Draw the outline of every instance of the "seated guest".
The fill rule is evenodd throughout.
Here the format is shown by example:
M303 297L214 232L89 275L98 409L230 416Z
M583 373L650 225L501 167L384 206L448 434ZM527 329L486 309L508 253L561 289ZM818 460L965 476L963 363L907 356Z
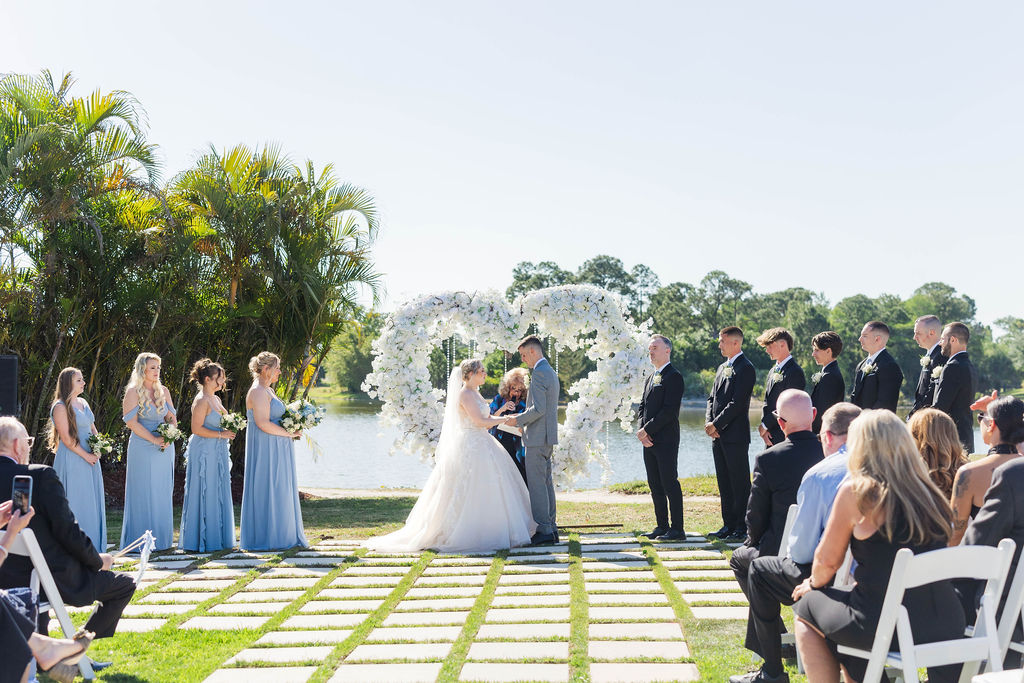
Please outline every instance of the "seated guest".
M774 556L778 553L790 505L796 503L798 487L806 471L823 460L822 446L811 430L814 414L809 395L793 388L780 394L775 416L786 437L782 442L767 449L756 457L749 501L746 514L747 538L744 545L734 551L729 564L749 600L748 575L750 563L759 556Z
M527 391L526 386L528 371L524 368L514 368L505 374L499 384L498 391L489 407L490 414L494 416L524 412L526 408L525 399ZM494 427L489 431L507 451L519 470L522 477L526 482L525 457L521 436Z
M77 663L91 643L94 634L81 631L72 639L54 639L34 632L36 625L36 603L32 590L27 587L10 591L0 590L0 649L7 658L0 670L0 683L19 683L28 680L29 665L34 657L40 669L52 679L64 683L71 683L78 674ZM34 515L34 509L30 508L27 515L22 515L21 510L14 510L12 516L12 504L10 500L0 503L0 528L6 527L4 535L0 539L0 566L4 563L17 536L29 523Z
M816 364L821 365L821 370L813 375L811 397L816 414L812 429L815 434L820 434L822 420L825 413L831 406L844 401L845 393L845 383L836 360L843 347L842 341L838 334L832 331L827 331L815 335L812 340L812 356Z
M965 464L957 472L954 480L951 504L953 509L954 521L950 545L958 544L966 531L969 520L975 517L984 501L985 494L992 482L992 475L995 469L1018 456L1017 444L1024 440L1024 402L1013 396L998 399L989 403L985 411L979 415L983 442L990 446L986 457Z
M904 422L889 410L869 410L852 423L849 434L849 477L840 487L824 533L814 555L811 575L794 590L797 646L809 681L820 683L838 683L841 664L846 681L863 681L867 660L837 654L837 645L869 650L873 642L896 553L905 547L917 554L946 547L950 532L951 509L940 491L931 480ZM909 614L914 642L925 643L962 637L966 624L961 611L948 608L958 598L950 581L940 581L907 591L903 603ZM856 563L853 587L829 587L849 548ZM936 683L958 680L960 665L929 668L927 680Z
M761 556L753 560L749 569L747 594L750 602L745 647L761 656L764 661L760 670L746 674L730 677L730 683L771 683L789 680L782 667L781 633L785 630L780 618L782 604L791 605L793 589L810 575L813 554L826 524L837 491L848 472L846 443L849 426L861 412L860 407L842 401L830 407L823 416L820 437L825 459L805 472L797 493L798 510L789 538L787 556Z
M135 584L131 577L110 571L112 556L98 553L87 535L77 524L69 506L59 479L52 468L44 465L28 465L32 439L22 424L13 417L0 417L0 483L9 482L17 475L30 475L33 480L33 505L36 514L28 526L34 533L64 603L76 606L89 606L96 602L101 603L84 627L100 638L113 636L121 614L135 592ZM0 569L0 588L28 586L33 564L28 557L15 556L9 558ZM46 632L48 616L40 615L41 632Z
M762 409L762 419L758 426L759 433L767 448L784 440L785 436L774 414L780 395L787 389L805 390L806 380L803 370L791 354L794 342L792 334L786 329L779 327L764 331L756 340L775 363L765 381L764 405Z
M923 458L932 480L948 499L952 497L953 484L956 473L967 461L963 447L959 439L955 423L947 414L932 408L925 408L915 412L910 418L908 425L915 443Z
M966 325L957 321L945 327L940 338L940 346L943 356L947 358L946 363L938 373L934 393L933 406L951 416L956 424L960 439L969 454L974 452L974 426L971 406L974 401L975 389L977 382L976 368L969 359L967 348L970 333Z

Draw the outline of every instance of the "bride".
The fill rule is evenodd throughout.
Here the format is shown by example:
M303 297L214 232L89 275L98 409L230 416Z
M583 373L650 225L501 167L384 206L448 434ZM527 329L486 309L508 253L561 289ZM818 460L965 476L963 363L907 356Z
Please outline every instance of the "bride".
M487 430L505 422L507 418L490 417L487 405L478 390L487 376L481 360L471 359L462 362L450 375L443 425L435 453L435 466L403 528L393 533L368 540L367 545L371 549L387 551L411 551L429 549L448 552L487 551L528 545L537 526L532 517L528 490L517 468L501 445Z

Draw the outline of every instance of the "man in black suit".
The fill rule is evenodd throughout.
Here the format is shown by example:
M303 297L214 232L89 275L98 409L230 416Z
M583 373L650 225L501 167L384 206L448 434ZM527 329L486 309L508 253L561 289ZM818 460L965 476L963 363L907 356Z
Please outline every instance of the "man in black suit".
M653 335L649 344L649 357L657 371L647 380L638 412L641 427L636 436L643 446L643 455L656 518L656 527L647 537L664 541L685 539L683 524L683 499L679 482L677 466L680 435L679 413L684 387L683 377L670 363L672 343L666 336Z
M777 327L765 331L757 338L757 342L775 363L765 382L765 399L760 423L758 429L766 447L781 443L786 437L773 414L776 409L779 396L787 389L805 390L806 380L803 370L791 355L794 343L793 335L785 328Z
M966 351L970 333L968 327L959 321L946 325L939 340L942 353L947 359L945 366L939 372L935 386L934 407L950 415L956 425L959 438L968 453L974 453L974 424L970 407L974 400L976 381L976 370Z
M816 413L812 427L814 433L819 434L821 430L822 416L832 406L845 400L845 383L835 358L842 352L843 343L839 335L831 330L817 334L812 340L812 356L816 364L821 365L821 370L812 376L812 385L811 400Z
M95 632L97 638L112 637L122 612L135 593L135 584L131 577L109 571L113 558L108 554L98 554L90 539L78 525L66 499L63 486L52 468L44 465L28 465L31 447L29 436L24 426L13 417L0 418L0 490L5 490L16 475L30 475L33 480L32 505L36 512L28 528L33 530L64 603L76 606L88 606L98 601L100 605L85 625L86 630ZM32 564L27 556L10 556L0 567L0 589L29 585ZM43 634L49 620L48 615L39 615Z
M749 406L756 375L754 367L742 352L743 332L739 327L729 326L720 331L718 344L721 354L726 360L718 367L707 405L705 431L711 438L723 523L722 528L713 535L723 539L742 540L746 537L744 516L750 491L750 469L748 456L750 440Z
M915 322L914 329L914 341L927 352L920 359L921 368L915 394L915 401L913 407L907 416L908 421L917 410L932 406L934 396L935 380L933 376L937 368L941 368L946 362L946 358L942 354L940 340L942 325L939 319L933 315L927 315L918 318Z
M853 390L850 397L850 402L864 409L887 409L896 413L899 400L900 390L904 377L898 364L885 348L890 336L890 331L887 325L879 321L871 321L864 325L859 340L862 348L869 355L857 365Z
M798 490L804 474L812 467L824 459L822 445L811 429L815 415L810 396L804 391L792 389L781 393L774 416L787 438L758 455L755 461L752 486L746 513L748 536L744 544L733 552L730 563L740 587L750 600L748 575L751 562L758 557L778 555L789 507L796 503ZM754 627L748 623L748 631Z

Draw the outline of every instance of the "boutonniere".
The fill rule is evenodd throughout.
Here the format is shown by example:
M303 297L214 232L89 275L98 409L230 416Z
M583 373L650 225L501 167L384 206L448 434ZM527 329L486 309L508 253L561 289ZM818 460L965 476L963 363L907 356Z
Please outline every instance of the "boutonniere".
M940 379L944 371L945 367L944 364L933 369L931 375L932 380L936 380Z
M874 374L877 370L877 364L865 364L861 370L864 376Z
M769 376L770 381L774 383L782 381L784 378L784 374L778 371L772 371Z
M821 371L814 373L812 376L812 383L815 385L819 383L824 373Z
M660 386L662 383L662 377L661 373L657 373L653 375L652 384L654 386Z
M922 368L926 368L930 365L931 359L929 355L926 355L921 357L919 361Z
M727 365L723 368L722 375L726 380L734 376L734 369L731 365Z

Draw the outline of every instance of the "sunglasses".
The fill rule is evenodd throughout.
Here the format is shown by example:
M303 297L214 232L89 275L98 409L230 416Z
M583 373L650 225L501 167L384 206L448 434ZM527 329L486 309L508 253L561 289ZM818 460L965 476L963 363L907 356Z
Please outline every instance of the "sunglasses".
M977 417L979 424L984 424L984 421L992 419L986 414L988 413L978 413L978 419Z
M779 422L785 423L788 421L777 412L779 411L773 411L772 414Z

